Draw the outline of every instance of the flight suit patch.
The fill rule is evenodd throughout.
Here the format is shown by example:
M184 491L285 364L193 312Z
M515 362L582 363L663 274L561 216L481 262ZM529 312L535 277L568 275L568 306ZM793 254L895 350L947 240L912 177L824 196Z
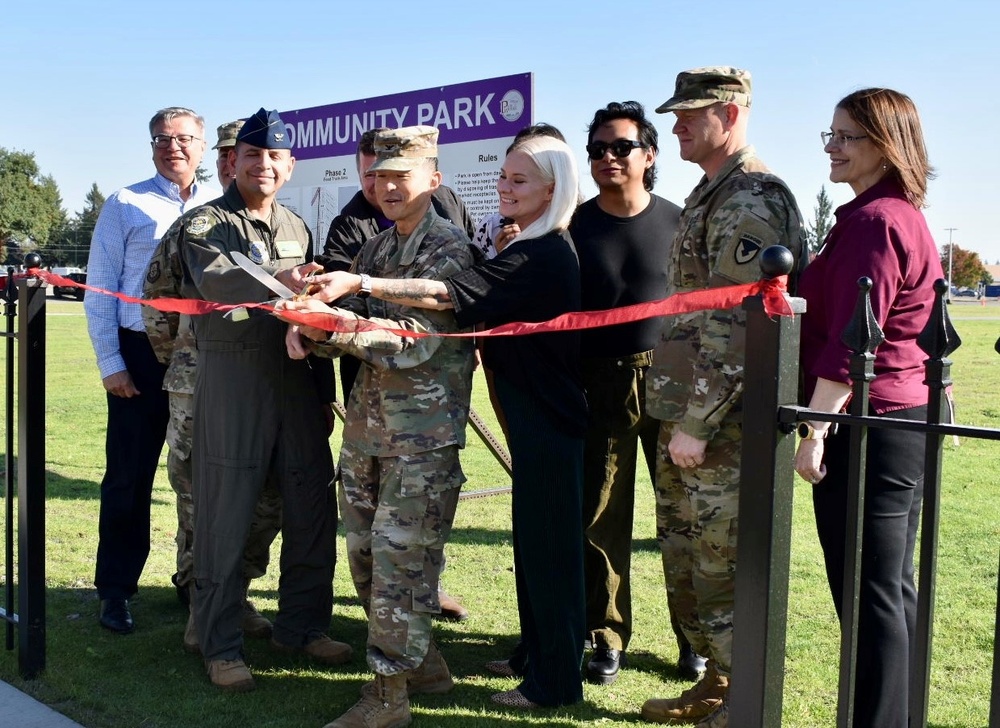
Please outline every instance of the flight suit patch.
M269 260L269 258L265 244L261 242L250 242L248 256L255 264L262 265L265 261Z

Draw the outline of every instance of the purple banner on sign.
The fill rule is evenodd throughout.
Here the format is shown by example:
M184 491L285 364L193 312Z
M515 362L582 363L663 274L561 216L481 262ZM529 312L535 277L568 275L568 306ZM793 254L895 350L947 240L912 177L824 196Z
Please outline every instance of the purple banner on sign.
M445 144L514 136L520 129L529 124L532 117L532 75L525 73L453 85L303 109L279 112L290 135L295 157L301 160L354 154L360 137L365 130L378 127L396 128L423 124L439 128L439 144Z

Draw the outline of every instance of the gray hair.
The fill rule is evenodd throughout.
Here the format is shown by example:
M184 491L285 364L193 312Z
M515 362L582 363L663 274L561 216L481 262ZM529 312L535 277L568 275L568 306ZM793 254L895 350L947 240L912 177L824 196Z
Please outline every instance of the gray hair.
M149 122L149 129L150 135L154 135L156 126L164 122L168 122L177 117L192 117L204 134L205 122L204 118L192 110L184 107L167 107L156 112Z

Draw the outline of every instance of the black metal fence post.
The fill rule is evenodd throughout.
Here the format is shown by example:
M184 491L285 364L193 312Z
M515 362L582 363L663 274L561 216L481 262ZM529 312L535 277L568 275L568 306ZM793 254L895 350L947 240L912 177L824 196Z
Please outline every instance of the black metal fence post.
M18 364L19 395L18 420L18 494L19 516L18 549L18 607L19 669L25 679L35 678L45 667L46 630L45 623L45 385L46 286L39 279L29 279L19 287Z
M795 405L798 393L799 315L805 311L804 299L789 299L795 317L778 317L773 320L765 313L761 297L750 297L742 303L747 317L743 404L742 456L738 519L738 566L736 571L732 674L729 721L732 728L773 728L781 723L791 532L794 438L778 428L777 414L779 405ZM793 259L786 249L781 269L769 269L771 257L782 253L774 247L760 261L766 275L788 273Z
M5 353L5 420L6 424L5 441L5 461L4 484L5 508L5 580L3 613L5 620L5 648L11 650L14 646L14 568L15 556L14 547L15 451L14 447L15 359L15 321L17 314L17 289L14 279L14 267L8 267L6 283L3 294L5 326L4 335L6 340Z
M910 725L916 727L927 726L934 607L936 588L936 572L943 451L943 434L927 433L926 438L918 587L915 655L911 656L912 669L909 699ZM947 281L940 279L935 282L935 301L929 320L917 340L919 346L929 357L925 363L928 392L927 422L933 424L951 421L946 390L952 383L950 376L951 361L947 357L960 346L961 341L951 323L946 306Z
M857 639L863 523L867 442L867 425L851 425L845 548L841 626L841 651L837 725L841 728L852 727L855 687ZM885 338L872 311L869 296L873 283L870 278L864 277L858 280L859 291L854 314L841 339L853 352L849 365L849 375L853 383L849 414L860 417L867 414L870 382L874 379L874 351Z

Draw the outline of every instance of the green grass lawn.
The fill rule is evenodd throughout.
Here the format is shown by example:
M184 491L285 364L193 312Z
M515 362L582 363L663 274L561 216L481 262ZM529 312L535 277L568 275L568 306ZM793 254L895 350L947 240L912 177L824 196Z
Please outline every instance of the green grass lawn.
M152 549L133 608L138 630L124 638L99 628L93 574L104 441L105 403L79 302L48 300L47 437L47 669L36 681L20 679L15 651L0 653L0 677L89 728L181 728L203 726L319 727L351 706L368 675L362 654L367 629L349 578L341 532L331 635L355 646L355 659L345 668L319 668L297 658L275 654L263 642L247 641L247 659L258 680L257 692L226 696L210 686L199 659L180 649L186 614L168 580L174 569L175 502L165 476L165 451L153 496ZM654 536L653 498L648 478L638 483L633 570L635 624L629 666L612 687L585 686L585 703L571 708L526 714L499 709L488 697L515 684L484 672L484 662L505 656L516 640L517 624L513 577L508 494L462 500L449 547L445 586L468 606L473 617L465 624L438 624L435 633L458 682L454 692L441 696L417 696L412 702L414 725L459 728L482 726L640 726L638 711L645 698L673 696L688 685L675 676L676 647L669 627L659 555ZM937 728L987 725L1000 541L1000 445L964 438L959 445L946 441L930 717ZM836 715L838 628L825 581L807 485L799 481L795 495L783 726L797 728L834 725ZM952 357L959 422L1000 427L1000 402L996 382L1000 358L992 348L1000 332L1000 303L986 305L956 303L949 308L964 344ZM509 485L505 473L471 431L462 462L469 478L466 492ZM253 583L252 598L266 615L276 610L277 550L269 575ZM493 422L482 381L477 379L474 408ZM330 444L339 449L339 424Z

